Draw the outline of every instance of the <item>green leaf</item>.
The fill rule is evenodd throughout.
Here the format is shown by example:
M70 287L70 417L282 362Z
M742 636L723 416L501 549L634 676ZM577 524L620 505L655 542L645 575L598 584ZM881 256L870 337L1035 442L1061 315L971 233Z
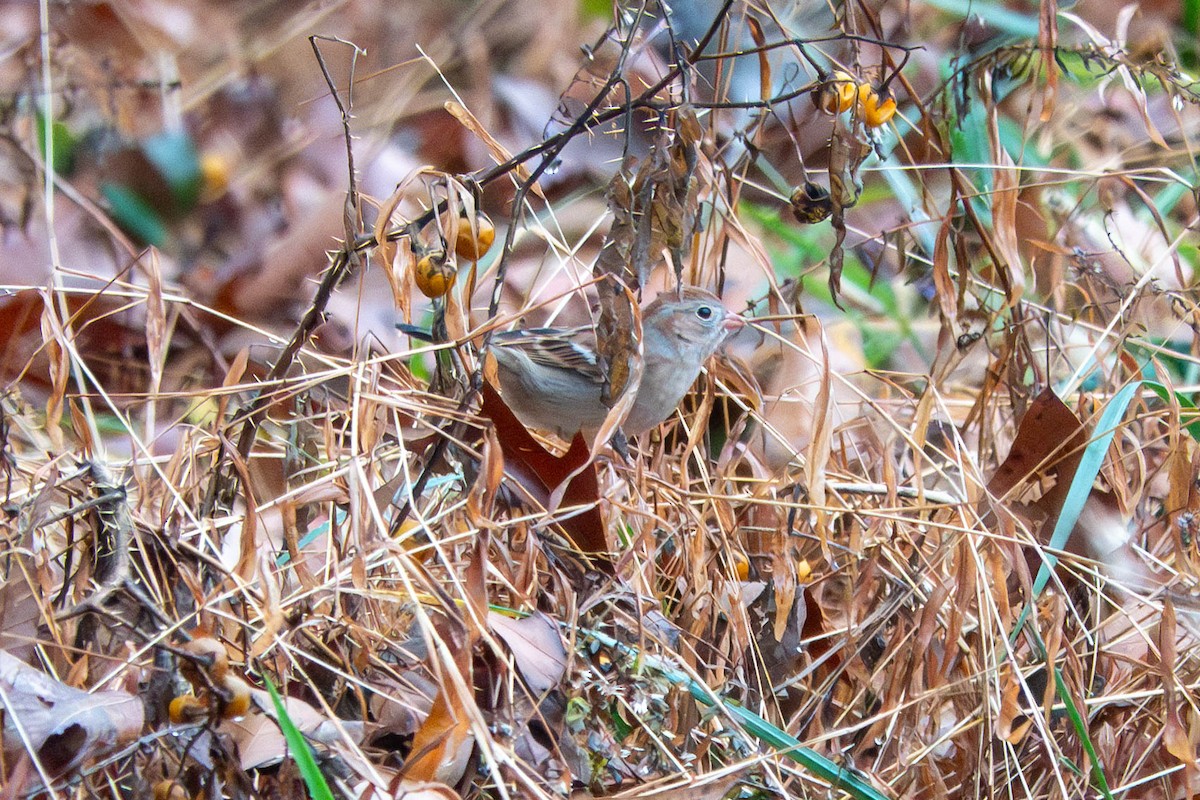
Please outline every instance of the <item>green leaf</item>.
M294 760L313 800L334 800L333 794L317 765L311 747L287 714L284 704L270 679L265 674L261 676L273 703L279 725Z
M77 139L63 123L58 121L51 122L50 135L51 151L47 158L46 121L44 115L39 111L36 115L36 127L39 150L50 165L54 172L61 175L68 175L74 170Z
M582 14L585 18L606 19L611 17L613 10L611 0L580 0L579 6Z
M1090 761L1093 784L1107 800L1113 799L1104 771L1090 738L1086 723L1076 706L1067 689L1061 670L1056 665L1054 672L1057 697L1063 702L1067 715L1071 722Z
M1172 399L1179 404L1182 412L1181 417L1190 418L1192 422L1184 422L1184 427L1195 441L1200 441L1200 411L1194 402L1178 393L1174 393L1161 383L1153 381L1145 381L1144 385L1164 401L1170 403Z
M190 136L184 132L165 132L144 140L141 146L144 153L166 181L179 212L185 212L193 208L198 201L203 183L203 174L198 153Z
M119 227L139 243L160 247L167 241L168 235L167 229L160 215L145 199L128 187L118 183L106 182L100 185L100 192L108 202L110 214Z

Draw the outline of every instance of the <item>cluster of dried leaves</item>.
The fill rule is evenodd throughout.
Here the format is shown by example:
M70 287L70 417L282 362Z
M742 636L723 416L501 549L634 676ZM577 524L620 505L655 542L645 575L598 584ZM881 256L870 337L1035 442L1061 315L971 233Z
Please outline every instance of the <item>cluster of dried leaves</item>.
M672 797L1190 797L1199 791L1200 482L1192 388L1197 352L1194 145L1200 114L1171 11L1066 13L1047 1L1035 19L995 6L991 23L953 14L953 3L867 3L828 11L737 2L618 8L614 15L530 0L384 8L371 4L99 2L7 10L0 218L6 232L0 317L7 391L0 404L6 518L0 541L0 795L206 797ZM629 444L613 424L593 441L549 442L524 429L485 378L486 337L517 320L597 323L611 400L638 381L639 299L678 282L709 287L756 320L712 365L676 419ZM493 255L458 267L458 286L431 302L412 291L416 260L453 240L481 207L502 225ZM820 108L836 70L900 106L886 126ZM396 323L430 329L431 343L397 333ZM864 341L892 340L884 359L870 359Z

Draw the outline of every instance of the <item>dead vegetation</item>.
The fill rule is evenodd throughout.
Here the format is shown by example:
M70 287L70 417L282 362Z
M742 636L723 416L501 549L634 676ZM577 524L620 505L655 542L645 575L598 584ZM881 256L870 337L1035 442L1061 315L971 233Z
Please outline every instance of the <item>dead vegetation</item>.
M5 523L0 551L0 702L4 723L1 797L675 797L1190 797L1200 790L1198 682L1197 308L1195 14L1183 11L928 2L819 6L703 1L596 8L593 2L233 4L35 4L7 9L0 169L5 393L0 404ZM595 323L614 415L593 441L546 439L520 425L489 380L488 337L515 325ZM667 424L630 442L619 433L622 390L640 379L640 302L679 282L711 289L754 323L729 342Z

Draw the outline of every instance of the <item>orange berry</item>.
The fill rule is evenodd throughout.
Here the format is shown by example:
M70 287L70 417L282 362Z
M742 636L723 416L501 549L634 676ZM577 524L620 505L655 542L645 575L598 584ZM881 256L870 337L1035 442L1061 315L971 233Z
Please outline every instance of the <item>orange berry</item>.
M225 646L213 637L209 636L200 636L182 645L181 649L197 657L198 661L205 663L209 674L213 679L218 681L226 674L228 667L228 658ZM195 685L199 686L201 682L199 676L194 673L194 662L182 661L182 670L185 676Z
M856 88L852 74L840 70L833 74L812 93L812 102L826 114L839 114L843 112L847 112L854 103L854 92Z
M201 195L202 201L210 202L223 196L228 190L230 182L230 163L223 155L213 152L202 155L200 162L202 182Z
M168 711L171 724L181 724L194 721L203 718L207 713L207 704L195 695L188 694L178 696L171 700Z
M813 97L818 108L828 114L834 114L844 112L850 109L855 100L856 86L853 76L846 72L838 70L829 79L819 86Z
M221 682L221 687L225 696L222 698L221 715L223 719L231 719L245 715L251 706L251 687L244 679L232 674L227 674Z
M796 566L796 576L797 580L802 581L808 580L812 575L812 569L807 559L801 559Z
M838 81L835 85L837 97L837 106L838 112L844 112L850 110L855 98L855 85L851 76L848 73L842 72L837 73Z
M897 107L895 99L888 93L881 94L873 87L865 83L858 88L858 103L859 111L865 124L869 127L879 127L888 123L896 113Z
M457 256L462 259L472 261L477 261L490 250L496 235L495 226L487 216L481 213L475 218L473 227L469 218L463 217L459 219L454 249Z
M739 552L734 552L734 570L738 580L744 582L749 580L750 570L750 563L747 557L743 554Z
M441 297L448 293L456 281L457 274L453 266L448 263L444 251L435 251L421 256L417 262L415 269L415 281L418 288L424 295L430 298L436 298Z
M153 800L188 800L189 796L183 786L177 782L172 780L162 780L155 784L153 791Z

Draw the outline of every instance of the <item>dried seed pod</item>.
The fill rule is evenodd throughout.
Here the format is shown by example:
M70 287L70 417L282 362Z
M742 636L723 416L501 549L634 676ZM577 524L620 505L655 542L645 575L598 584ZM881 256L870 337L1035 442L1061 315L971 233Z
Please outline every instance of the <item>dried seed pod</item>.
M477 261L490 250L496 235L495 226L485 214L480 213L476 216L473 227L469 218L463 217L459 219L455 241L455 254L462 259L472 261Z
M791 211L799 223L806 224L815 224L828 218L832 213L832 201L828 190L810 181L806 182L795 189L789 199Z
M456 281L457 274L452 264L448 263L445 252L440 250L436 250L420 256L417 262L414 275L416 285L423 294L430 298L439 298L448 293Z

